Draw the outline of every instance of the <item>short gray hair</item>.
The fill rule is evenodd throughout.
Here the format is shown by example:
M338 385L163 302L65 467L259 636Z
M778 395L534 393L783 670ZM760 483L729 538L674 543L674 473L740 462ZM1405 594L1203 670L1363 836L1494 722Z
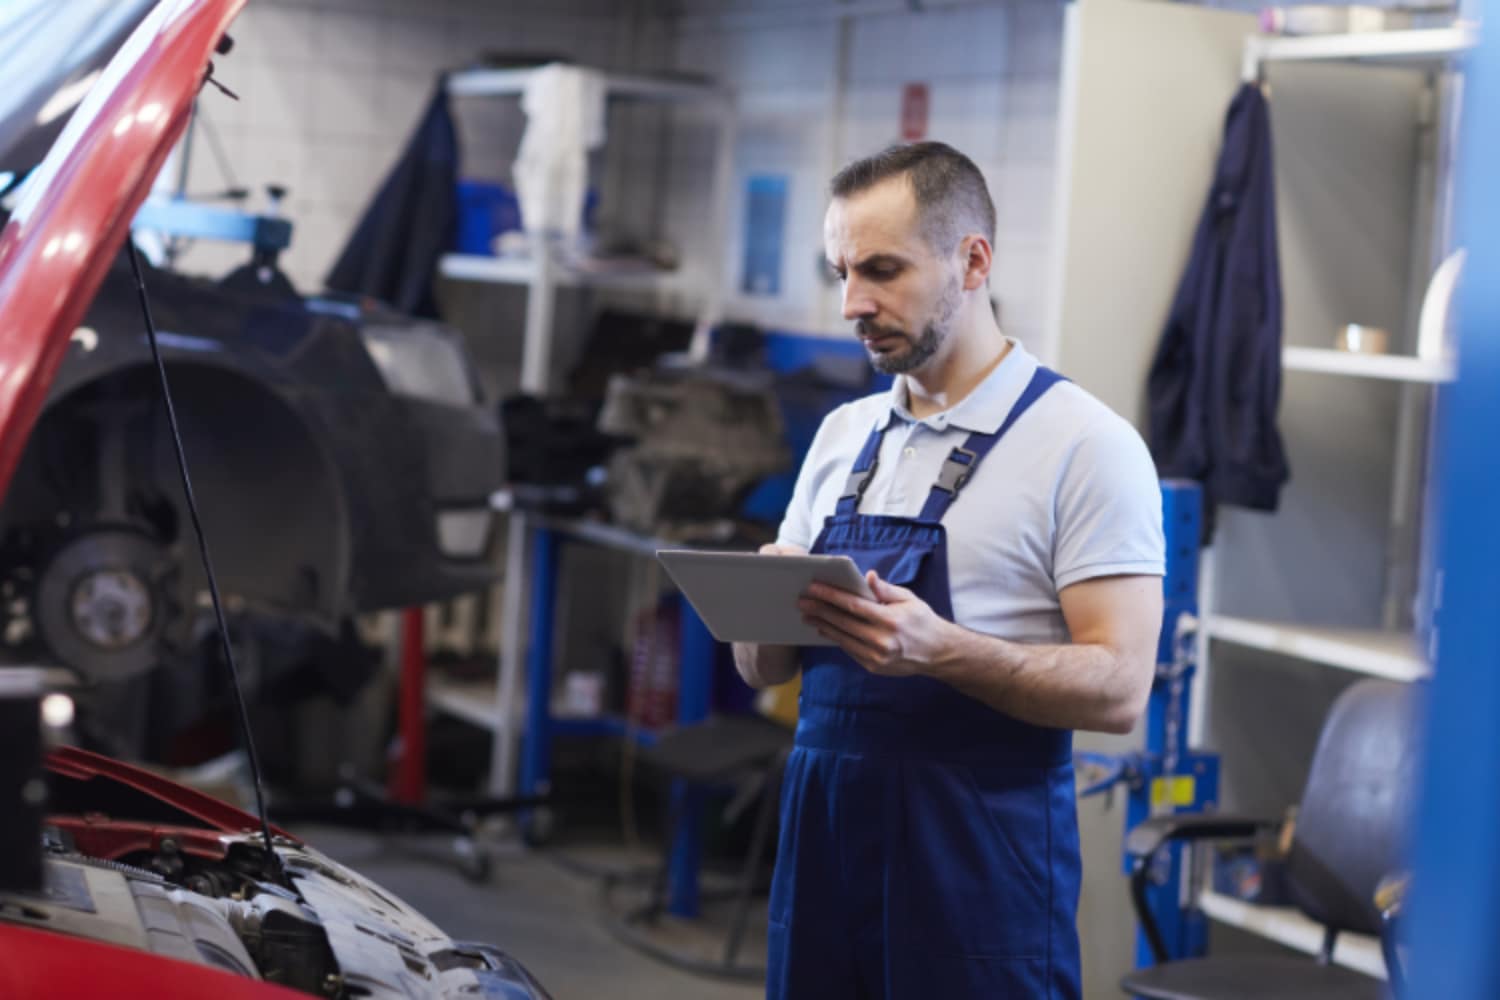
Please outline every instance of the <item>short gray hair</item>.
M983 176L972 160L947 144L934 141L893 145L876 154L851 162L835 175L830 185L832 197L844 198L872 187L885 180L903 175L909 178L914 194L923 236L933 249L947 253L964 233L979 232L993 245L995 236L996 213Z

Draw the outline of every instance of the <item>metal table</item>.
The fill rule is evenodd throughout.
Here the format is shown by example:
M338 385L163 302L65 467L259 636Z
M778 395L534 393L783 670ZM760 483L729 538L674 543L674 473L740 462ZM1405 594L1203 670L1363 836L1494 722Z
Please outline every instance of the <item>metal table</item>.
M528 514L532 548L529 632L527 645L525 722L521 739L518 793L523 799L546 793L550 785L551 744L554 737L588 735L632 735L644 745L655 739L649 731L630 729L623 718L611 716L583 719L555 717L551 709L554 628L558 593L558 572L563 542L591 544L654 559L657 549L684 546L595 522ZM677 721L683 725L706 719L710 706L716 641L687 602L682 600L678 705ZM698 875L701 853L698 823L680 823L670 865L670 911L679 917L696 917L699 911ZM701 804L701 793L678 781L672 789L674 809L697 811Z

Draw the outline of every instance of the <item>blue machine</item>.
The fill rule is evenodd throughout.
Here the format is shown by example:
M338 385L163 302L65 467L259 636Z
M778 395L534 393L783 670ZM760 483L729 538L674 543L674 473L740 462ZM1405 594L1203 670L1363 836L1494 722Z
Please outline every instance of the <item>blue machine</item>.
M1145 749L1121 756L1084 752L1074 755L1081 770L1096 773L1079 795L1107 793L1121 785L1128 790L1125 824L1126 833L1153 815L1206 812L1217 805L1219 786L1219 755L1190 750L1187 743L1187 717L1195 668L1198 574L1202 518L1201 489L1197 483L1178 480L1162 481L1166 565L1163 626L1158 648L1156 677L1148 704ZM1173 959L1200 956L1207 951L1207 920L1199 910L1182 906L1183 891L1191 847L1176 843L1157 852L1141 903L1154 915L1160 937L1156 949ZM1137 967L1155 964L1153 945L1144 930L1137 934ZM1124 861L1126 875L1134 874L1129 856Z
M1466 76L1459 176L1460 242L1469 249L1458 313L1458 379L1440 395L1437 447L1441 577L1436 621L1436 656L1428 710L1426 750L1416 822L1410 916L1409 996L1464 1000L1500 997L1500 949L1495 948L1495 917L1500 897L1500 857L1494 832L1500 828L1500 786L1494 775L1495 752L1500 749L1500 669L1500 632L1496 628L1496 567L1500 562L1500 535L1494 516L1500 501L1500 477L1495 468L1495 432L1500 423L1500 285L1493 277L1500 266L1500 190L1493 181L1500 166L1500 131L1492 125L1500 108L1500 35L1485 29L1470 57ZM1487 29L1500 24L1500 3L1464 0L1464 14L1488 18Z
M152 198L142 203L133 223L133 228L161 231L173 236L207 239L248 244L259 253L275 254L290 245L292 222L279 216L250 214L239 210L212 206L179 198L162 199Z

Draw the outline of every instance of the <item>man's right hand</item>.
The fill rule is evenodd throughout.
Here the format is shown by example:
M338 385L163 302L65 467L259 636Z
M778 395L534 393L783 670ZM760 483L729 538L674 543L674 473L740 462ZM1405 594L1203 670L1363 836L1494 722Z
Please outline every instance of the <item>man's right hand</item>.
M733 650L736 667L747 684L757 689L790 681L798 669L797 648L790 646L770 646L741 643L733 643ZM759 547L758 554L771 556L786 555L807 555L807 549L796 545L777 543L769 543Z

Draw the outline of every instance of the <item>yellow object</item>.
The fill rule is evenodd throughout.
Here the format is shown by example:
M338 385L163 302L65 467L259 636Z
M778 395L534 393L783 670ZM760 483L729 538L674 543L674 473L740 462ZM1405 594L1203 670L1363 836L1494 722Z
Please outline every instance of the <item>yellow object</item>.
M790 681L764 689L757 698L756 707L763 715L789 728L795 728L798 720L798 705L802 682L802 676L800 669Z
M1411 872L1399 871L1390 874L1381 880L1377 887L1374 898L1377 908L1383 913L1393 916L1398 914L1404 905L1404 900L1409 891L1411 876Z
M1190 806L1195 802L1196 780L1191 774L1186 776L1175 776L1170 779L1170 791L1168 787L1168 778L1157 778L1152 781L1151 792L1151 801L1153 808L1159 807L1169 801L1172 806Z

